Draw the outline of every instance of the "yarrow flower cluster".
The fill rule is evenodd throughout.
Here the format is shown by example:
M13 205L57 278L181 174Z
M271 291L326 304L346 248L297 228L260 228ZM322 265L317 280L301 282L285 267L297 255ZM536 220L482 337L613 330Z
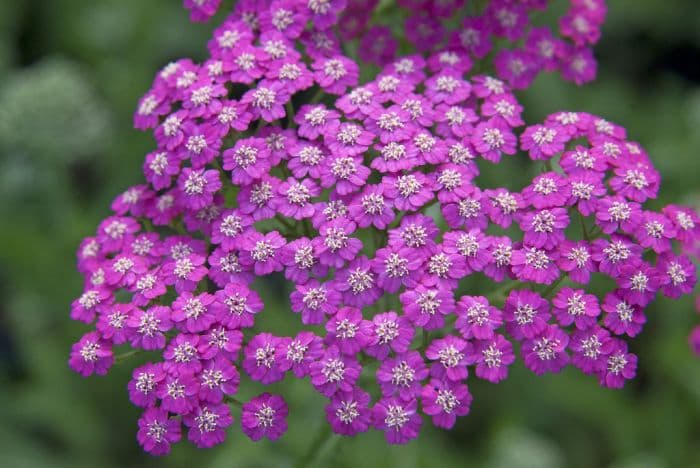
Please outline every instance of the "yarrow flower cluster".
M599 41L607 10L604 0L570 0L568 9L559 20L557 32L546 24L539 25L534 19L549 7L549 0L490 0L481 9L475 0L397 0L395 11L382 8L381 15L403 21L404 37L400 38L387 26L376 24L372 17L379 6L380 0L238 0L234 14L252 28L268 34L294 40L300 37L313 42L312 47L317 50L338 41L359 41L358 56L364 62L384 66L395 60L401 39L406 40L419 53L441 52L433 61L455 61L456 72L466 72L474 62L494 64L497 76L515 89L527 88L540 72L558 71L565 80L582 84L595 79L597 66L591 48ZM190 10L192 21L206 21L218 11L221 0L184 0L184 6ZM312 21L316 34L302 34L307 21Z
M286 431L288 408L282 396L266 392L244 403L236 398L241 378L266 386L291 375L306 380L328 400L325 412L333 432L350 436L373 428L385 432L388 443L401 444L417 437L426 415L435 426L448 429L471 408L468 374L495 383L505 380L517 354L534 374L558 372L570 364L607 387L618 388L635 375L637 357L629 352L626 339L638 335L645 321L644 309L660 292L672 299L691 292L696 281L692 255L679 254L677 246L695 246L700 234L700 220L692 209L671 205L656 213L643 205L658 194L660 177L644 150L619 126L587 113L559 112L537 125L524 127L521 106L505 81L483 74L471 74L472 60L488 54L491 34L532 45L534 35L553 44L552 65L565 64L571 48L594 43L606 8L600 1L572 1L572 10L561 22L562 33L575 47L529 26L528 10L547 6L542 1L492 1L478 17L466 19L458 34L447 33L440 21L456 18L463 2L398 2L413 11L407 33L418 53L394 59L389 35L374 60L385 65L375 78L358 86L360 65L341 51L340 39L364 34L375 2L273 0L240 2L209 43L210 58L200 65L185 59L166 65L139 104L134 126L152 130L158 147L146 156L143 168L147 183L130 188L112 202L113 212L78 249L78 269L86 277L84 293L72 303L71 318L96 326L73 346L69 365L83 376L106 374L116 361L142 350L154 359L135 369L127 390L132 403L145 410L138 423L138 440L146 451L160 456L182 437L183 423L189 440L200 448L221 444L237 410L242 431L253 440L279 438ZM481 168L519 153L537 162L543 169L526 187L484 187L477 184ZM289 309L266 312L262 297L265 276L285 277L290 285ZM276 336L255 325L260 313L296 314L302 329L294 336ZM593 275L607 276L615 286L601 299L585 289ZM184 1L196 20L215 13L219 1ZM467 290L464 280L474 274L491 279L495 288L487 293ZM116 347L133 348L115 357Z

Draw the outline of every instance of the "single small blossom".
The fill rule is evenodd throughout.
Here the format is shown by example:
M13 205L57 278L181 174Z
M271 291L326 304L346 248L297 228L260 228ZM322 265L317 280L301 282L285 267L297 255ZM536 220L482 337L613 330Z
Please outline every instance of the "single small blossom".
M432 417L433 424L437 427L447 429L451 429L454 425L458 416L463 416L469 413L472 397L468 390L467 386L461 383L432 379L428 385L424 386L421 395L421 400L424 412L428 415Z
M168 411L158 408L148 408L138 420L138 427L137 438L139 443L145 451L153 455L167 455L170 451L170 446L181 439L181 423L178 419L169 417Z
M288 408L284 400L281 396L264 393L242 405L241 422L242 430L252 441L258 441L264 437L274 441L278 439L287 431L287 425L286 418L288 414Z
M186 415L183 419L185 425L189 427L188 435L188 439L200 448L209 448L214 446L223 442L225 438L225 428L232 424L233 418L231 415L229 406L224 404L213 405L207 404L199 407L192 413Z
M354 387L350 392L339 392L333 395L329 403L325 408L328 421L335 433L345 435L353 435L367 431L371 423L371 418L372 414L368 406L370 402L370 395L358 387Z
M586 294L584 290L577 290L566 287L560 290L552 300L553 312L559 323L563 326L567 326L573 323L577 329L584 330L594 325L600 312L600 309L597 298L592 294Z
M410 400L406 402L392 398L384 398L376 403L372 410L373 424L377 429L384 431L386 440L391 444L404 444L417 437L423 420L417 410L417 403L415 399Z
M467 359L469 363L476 364L475 372L476 376L493 383L497 383L506 378L508 374L508 366L515 361L515 357L512 344L501 335L496 334L490 339L477 341L467 354Z

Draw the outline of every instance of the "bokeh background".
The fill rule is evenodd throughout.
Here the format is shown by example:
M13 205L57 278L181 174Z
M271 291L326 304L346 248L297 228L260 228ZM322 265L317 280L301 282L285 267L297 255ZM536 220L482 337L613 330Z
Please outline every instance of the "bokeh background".
M142 453L135 442L137 410L129 405L125 387L134 361L116 368L108 377L84 380L67 369L69 347L86 329L68 320L69 302L81 292L81 278L74 269L74 251L83 236L91 234L107 212L110 201L126 187L141 182L142 157L154 146L150 136L131 129L131 113L158 68L182 55L202 59L213 24L190 24L179 0L0 0L0 468L85 467L247 467L290 466L308 447L323 418L323 400L305 384L286 382L285 393L293 410L288 434L278 443L251 443L233 427L225 445L201 452L182 442L167 459L154 459ZM516 363L508 380L498 385L469 380L475 399L471 412L450 433L433 429L426 423L420 439L404 447L387 447L379 433L328 442L322 448L319 466L556 468L561 467L668 468L700 466L700 361L691 356L686 337L697 318L690 298L677 302L659 299L650 309L647 329L631 346L641 359L637 378L620 391L605 390L575 370L538 378ZM609 17L596 53L600 61L599 79L582 89L551 76L541 76L532 88L520 94L528 122L535 122L551 112L564 109L593 112L626 126L631 137L645 145L664 177L658 207L672 201L697 204L700 191L700 4L695 0L618 0L609 2ZM508 165L489 176L509 180L523 176L518 165ZM286 308L272 288L263 294L273 307Z

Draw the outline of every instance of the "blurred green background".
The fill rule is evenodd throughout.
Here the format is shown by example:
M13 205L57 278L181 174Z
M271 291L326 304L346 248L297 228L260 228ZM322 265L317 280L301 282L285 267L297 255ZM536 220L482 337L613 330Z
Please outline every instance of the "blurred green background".
M82 237L89 235L108 212L109 202L127 186L141 182L141 159L153 146L150 136L131 129L131 113L159 67L183 55L201 59L213 24L190 24L179 0L0 0L0 331L0 468L167 466L232 467L290 466L308 447L323 418L323 400L305 383L286 382L285 394L292 409L289 432L279 443L251 443L233 427L225 445L201 452L184 443L177 445L168 459L154 459L142 453L135 442L137 410L128 403L126 386L133 363L116 367L108 377L84 380L67 369L69 346L86 328L68 320L69 302L81 292L81 278L74 269L74 252ZM690 298L677 302L659 300L649 309L647 330L631 346L641 359L637 378L620 391L605 390L572 368L559 375L536 378L516 363L508 380L496 386L470 379L474 402L471 413L449 432L432 429L426 419L420 439L404 447L387 447L379 433L328 442L318 466L557 468L561 467L670 468L700 466L700 366L687 347L687 335L696 318ZM599 80L583 88L561 82L556 76L541 76L532 88L520 94L530 123L561 109L595 112L628 128L630 136L645 146L665 178L657 206L673 201L697 204L700 194L700 4L695 0L619 0L609 2L609 18L596 51L600 61ZM517 163L498 171L498 178L522 177Z

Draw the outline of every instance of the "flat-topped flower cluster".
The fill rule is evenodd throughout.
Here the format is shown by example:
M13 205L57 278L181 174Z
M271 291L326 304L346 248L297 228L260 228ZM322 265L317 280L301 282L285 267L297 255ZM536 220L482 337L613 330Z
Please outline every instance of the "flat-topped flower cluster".
M698 241L700 221L692 209L671 205L656 213L643 205L658 194L660 177L644 150L621 127L591 114L560 111L540 124L524 127L521 106L505 81L472 71L472 59L485 56L472 42L438 28L441 19L454 19L463 2L398 2L414 11L408 39L419 45L414 54L394 58L389 39L373 59L384 66L371 81L358 85L361 65L341 52L339 39L350 30L365 31L369 12L343 0L240 2L207 46L212 57L200 65L184 59L165 66L138 106L134 125L153 130L157 148L146 156L143 168L147 184L131 187L112 203L113 212L79 248L77 266L86 279L84 292L72 305L71 318L96 325L73 346L69 365L81 375L106 374L116 361L140 349L154 359L135 369L128 389L131 402L144 409L137 438L147 452L164 455L180 437L183 423L193 444L206 448L222 442L236 410L244 433L254 440L279 437L285 432L288 408L282 396L264 393L243 404L236 397L241 377L267 386L289 375L306 380L327 399L326 416L335 434L353 435L374 428L385 432L389 443L404 443L417 436L425 414L437 427L450 428L470 409L469 374L496 383L506 378L517 354L534 373L558 372L569 364L615 389L634 376L637 359L625 342L639 333L645 321L644 308L660 293L673 298L692 292L696 278L691 257L675 252ZM475 38L497 35L517 41L529 27L525 11L546 3L495 1L463 24L477 24ZM543 169L526 187L479 186L480 168L521 152ZM598 38L583 25L597 30L605 9L600 1L572 1L572 11L562 21L562 33L581 46ZM297 314L302 330L294 336L276 336L255 325L260 314ZM290 285L289 310L267 310L263 302L267 275L285 277ZM219 1L185 1L197 19L213 14ZM608 277L609 293L600 298L585 289L593 276ZM464 280L475 274L492 281L491 291L469 291ZM541 34L557 51L563 41ZM134 348L115 358L115 347ZM561 67L559 51L551 58Z
M536 17L549 8L549 0L399 0L382 4L377 0L237 0L233 17L260 32L261 39L280 38L285 41L301 41L312 59L316 53L327 57L338 53L340 42L358 41L357 55L365 66L370 63L384 66L395 60L402 42L418 53L431 53L441 50L460 55L465 72L474 61L479 65L493 65L498 78L516 89L527 88L539 73L557 71L566 80L581 84L594 80L596 73L596 63L591 47L599 41L607 10L604 0L569 0L569 7L561 18L556 31L546 24L537 25ZM216 13L222 0L184 0L184 6L190 10L192 21L207 21ZM378 22L373 15L391 18L397 25L393 29ZM395 11L388 7L394 4L398 7Z

